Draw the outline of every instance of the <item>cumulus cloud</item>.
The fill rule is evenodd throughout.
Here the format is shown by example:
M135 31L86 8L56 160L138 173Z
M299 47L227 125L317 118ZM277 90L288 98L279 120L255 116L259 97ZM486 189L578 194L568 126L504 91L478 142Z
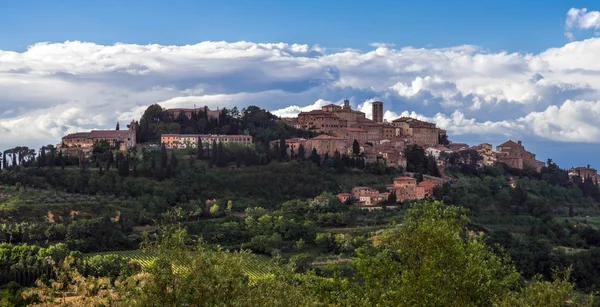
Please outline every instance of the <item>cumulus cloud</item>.
M396 47L385 44L374 44L375 49L370 51L348 50L326 53L322 47L294 44L264 44L249 42L204 42L193 45L178 46L118 44L108 46L85 42L40 43L31 46L24 52L0 51L0 129L2 136L0 147L15 146L25 142L32 146L58 142L64 133L99 128L112 128L118 120L123 125L134 119L138 119L148 105L158 103L165 107L180 107L207 106L211 108L255 105L271 110L279 116L288 117L331 103L341 104L344 98L350 99L353 106L370 116L372 100L384 101L385 120L392 120L404 114L434 121L452 135L474 134L518 137L524 134L543 140L582 142L598 142L596 131L600 123L586 115L596 114L595 102L600 101L600 37L574 42L536 54L506 53L489 53L476 46L467 45L448 48L426 48ZM586 121L578 125L571 119L576 117ZM572 21L573 27L591 22Z
M565 22L565 26L566 30L565 35L571 40L575 37L572 31L577 29L586 30L592 29L596 30L600 29L600 11L588 11L587 8L583 8L579 9L575 8L571 8L567 13L567 17Z
M311 111L312 110L319 109L324 106L333 103L333 102L320 99L312 104L302 107L296 105L292 105L284 108L272 111L272 113L280 117L295 117L298 113L303 112ZM339 105L343 105L343 103L334 103Z

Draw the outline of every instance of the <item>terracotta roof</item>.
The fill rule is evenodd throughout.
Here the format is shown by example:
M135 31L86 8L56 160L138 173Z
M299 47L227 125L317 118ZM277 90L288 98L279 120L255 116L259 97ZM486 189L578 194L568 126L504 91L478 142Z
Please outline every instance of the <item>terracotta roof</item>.
M324 108L325 107L333 107L342 108L342 106L338 105L331 103L333 104L329 104L322 107Z
M88 138L90 133L88 132L79 132L75 133L69 134L63 137L63 139L80 138Z
M335 116L332 113L321 110L310 110L312 111L300 112L299 115L303 114L320 115L328 115Z
M91 138L126 138L130 136L130 131L128 130L92 130L89 134L90 139Z
M515 142L511 140L508 140L508 141L497 146L500 147L522 147L522 145L520 145Z
M596 171L595 170L594 168L582 167L575 167L574 170L592 170Z

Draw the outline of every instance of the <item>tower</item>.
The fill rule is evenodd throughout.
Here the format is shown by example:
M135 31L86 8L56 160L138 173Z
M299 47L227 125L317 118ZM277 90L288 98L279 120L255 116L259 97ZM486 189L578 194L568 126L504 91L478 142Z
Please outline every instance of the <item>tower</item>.
M345 99L344 102L343 108L344 110L348 110L352 108L351 107L349 103L350 103L348 99Z
M379 101L374 101L372 104L372 120L378 123L382 123L383 121L383 102Z

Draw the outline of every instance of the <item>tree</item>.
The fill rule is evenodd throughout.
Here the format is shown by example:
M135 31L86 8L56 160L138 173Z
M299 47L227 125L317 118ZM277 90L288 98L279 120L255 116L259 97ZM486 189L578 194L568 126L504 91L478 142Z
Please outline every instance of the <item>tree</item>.
M64 171L65 165L65 158L64 158L62 150L60 150L57 157L57 162Z
M363 282L356 289L356 297L361 297L365 305L394 306L400 305L413 306L421 305L432 306L490 306L507 292L518 286L519 276L508 257L502 254L498 255L484 243L482 236L464 231L469 222L463 209L438 202L427 202L410 208L400 225L392 226L373 238L374 245L379 247L377 254L371 254L364 250L358 251L358 258L355 262L357 269L356 280Z
M352 148L353 154L354 156L358 156L360 153L360 146L359 142L355 139L353 142Z
M230 199L227 204L226 211L227 216L231 216L233 211L233 203Z
M397 199L395 191L392 191L389 195L387 200L389 204L395 204L397 203Z
M198 139L198 144L196 150L196 159L200 160L204 159L204 150L201 138Z
M119 122L117 122L115 130L118 130L116 131L120 130L120 127Z
M161 147L161 167L163 170L166 169L168 161L168 157L167 150L165 144L162 144Z
M297 155L298 159L300 162L304 162L305 161L305 157L306 153L305 152L305 148L303 144L300 144L298 149L298 153Z
M211 153L210 158L210 163L211 165L215 165L217 164L218 154L218 150L216 140L213 139L212 145L210 149Z
M227 162L227 157L225 151L223 142L219 142L217 146L217 153L216 160L217 166L222 167L226 166L228 161Z
M287 156L287 147L285 141L285 140L282 136L279 141L279 145L278 147L279 151L277 157L278 162L282 162L282 161L286 160Z
M310 159L314 164L319 165L320 165L321 161L321 158L319 154L317 153L316 148L313 148L312 152L311 153Z
M176 168L178 164L178 160L176 155L174 149L172 149L171 154L171 166L174 168Z
M218 204L216 203L212 205L209 210L211 216L213 217L217 217L220 213L220 208Z
M162 126L167 119L166 113L159 104L153 104L147 108L141 118L138 126L139 130L136 135L138 143L146 142L151 141L159 141L159 136L158 132L161 124Z

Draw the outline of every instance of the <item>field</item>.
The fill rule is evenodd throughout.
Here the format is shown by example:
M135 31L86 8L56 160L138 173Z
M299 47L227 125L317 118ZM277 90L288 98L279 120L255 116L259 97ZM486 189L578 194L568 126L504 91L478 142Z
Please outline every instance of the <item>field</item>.
M244 254L242 264L245 273L247 274L251 281L254 281L272 276L276 268L276 266L270 261L269 257L251 254ZM158 254L141 250L129 250L127 251L117 251L85 254L89 257L96 255L102 255L113 254L118 255L126 259L137 261L143 268L149 268L158 258Z

